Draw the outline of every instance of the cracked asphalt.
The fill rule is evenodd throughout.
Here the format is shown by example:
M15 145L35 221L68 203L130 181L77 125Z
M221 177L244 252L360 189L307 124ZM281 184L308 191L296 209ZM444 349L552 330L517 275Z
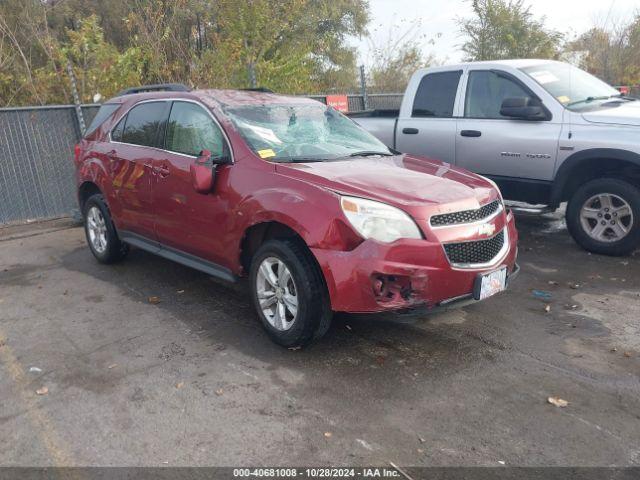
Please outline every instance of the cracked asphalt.
M227 286L205 275L135 249L121 264L106 267L95 262L86 246L82 230L63 221L0 229L0 466L88 466L389 465L486 466L511 465L640 466L640 255L618 259L587 254L572 242L558 215L519 218L521 275L507 293L462 309L416 319L338 315L324 340L302 351L289 351L272 344L259 327L243 284ZM569 401L567 408L557 408L546 401L552 395Z

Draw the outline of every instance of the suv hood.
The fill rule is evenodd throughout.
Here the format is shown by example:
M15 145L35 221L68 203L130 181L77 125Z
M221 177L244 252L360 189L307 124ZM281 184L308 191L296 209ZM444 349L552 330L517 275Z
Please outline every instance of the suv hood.
M607 108L604 108L596 111L586 112L582 114L583 119L591 123L598 123L624 125L636 126L640 126L640 101L631 101Z
M408 155L397 155L392 157L356 158L340 161L301 163L276 163L276 171L281 174L309 182L343 194L372 199L405 209L418 218L423 218L428 213L423 210L427 206L430 213L444 213L465 209L474 209L499 197L497 189L486 179L467 171L442 162Z

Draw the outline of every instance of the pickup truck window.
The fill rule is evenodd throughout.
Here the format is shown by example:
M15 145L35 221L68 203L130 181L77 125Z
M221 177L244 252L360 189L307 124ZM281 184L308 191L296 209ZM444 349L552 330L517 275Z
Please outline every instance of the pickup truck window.
M490 119L509 119L500 114L501 105L504 99L516 97L529 97L530 93L524 89L518 84L510 79L490 71L471 71L469 74L465 99L465 117L469 118Z
M389 149L379 140L333 108L318 103L301 105L279 104L255 105L244 107L226 108L225 112L251 149L261 158L277 162L305 162L335 160L358 156L391 155Z
M592 75L576 67L561 62L550 62L520 69L539 84L562 104L571 110L578 111L597 108L603 103L612 98L621 96L620 92Z
M451 71L449 72L439 72L427 74L422 78L418 87L414 101L412 112L412 117L425 117L448 118L452 117L457 90L462 71Z

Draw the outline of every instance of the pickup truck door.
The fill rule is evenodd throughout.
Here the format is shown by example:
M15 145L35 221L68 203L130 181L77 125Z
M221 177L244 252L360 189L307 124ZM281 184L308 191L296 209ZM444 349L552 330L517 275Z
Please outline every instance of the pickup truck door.
M502 102L507 97L538 97L526 84L511 74L503 71L470 67L467 71L463 83L463 102L461 106L461 115L457 122L456 143L456 164L471 171L491 177L500 185L506 198L541 203L543 201L532 201L523 191L523 187L529 186L538 192L548 187L547 183L553 179L559 138L562 126L562 118L556 118L540 121L519 120L503 117L500 113Z
M403 108L397 122L395 148L404 153L423 155L435 159L450 163L455 163L456 120L453 115L460 79L462 75L461 69L453 71L437 71L427 74L422 78L415 91L407 90L405 97L414 99L413 105L408 108Z

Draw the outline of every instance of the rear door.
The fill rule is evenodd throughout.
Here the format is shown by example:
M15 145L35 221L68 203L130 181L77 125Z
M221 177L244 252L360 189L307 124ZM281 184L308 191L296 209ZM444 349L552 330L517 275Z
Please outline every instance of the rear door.
M406 91L405 95L414 95L414 102L409 116L401 116L398 120L396 131L396 149L404 153L419 154L450 163L455 162L455 147L456 121L454 114L457 94L462 70L453 71L437 71L426 74L421 80L415 92Z
M157 181L154 193L156 212L155 230L159 241L163 246L176 249L211 261L219 265L226 266L230 264L229 260L221 256L227 238L224 231L229 208L226 183L231 165L214 166L216 175L214 190L207 194L197 193L193 186L190 172L190 168L202 150L210 150L212 157L230 157L230 151L227 140L220 126L209 111L197 102L176 100L172 103L164 141L164 150L155 163Z
M114 215L118 220L119 229L135 233L150 239L155 239L155 229L153 191L155 178L153 164L160 152L157 147L170 102L165 101L150 101L136 104L111 132L111 150L109 154L113 191L116 199L115 206L117 210Z
M511 119L500 114L500 109L504 99L514 97L538 97L522 81L508 73L496 70L489 70L471 66L467 72L464 91L464 105L462 117L457 121L456 148L456 164L472 171L492 177L507 190L514 193L506 196L513 198L518 192L517 184L525 185L528 181L548 181L553 179L558 143L561 130L561 117L535 121Z

